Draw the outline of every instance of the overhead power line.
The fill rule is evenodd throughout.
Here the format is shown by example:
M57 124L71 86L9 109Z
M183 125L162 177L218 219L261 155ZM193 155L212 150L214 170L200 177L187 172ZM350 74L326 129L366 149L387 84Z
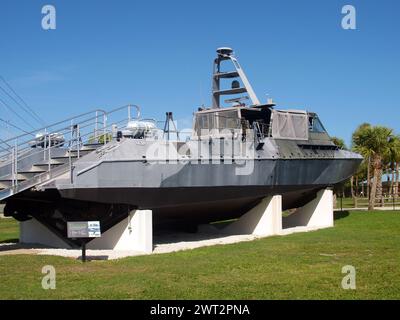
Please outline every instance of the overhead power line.
M4 88L0 86L0 89L9 97L19 106L26 112L30 115L38 122L42 125L45 126L46 124L44 120L40 117L38 115L26 102L11 86L0 74L0 79L4 82L7 87L22 103L22 104L12 97Z
M10 98L30 116L33 117L34 120L40 123L42 122L38 119L24 107L13 97L0 85L0 90L3 92Z
M9 104L4 101L4 100L0 98L0 102L11 112L16 116L22 121L26 124L33 129L36 129L28 122L14 110L13 109L12 107L8 105Z
M12 123L9 121L3 120L5 119L0 118L0 122L5 123L7 127L8 126L13 127L13 128L21 131L25 133L31 135L35 135L31 132L28 132L25 130ZM11 147L13 146L8 143L11 140L7 139L5 140L1 138L0 139L0 148L4 151L9 152L9 149L3 146L6 145L7 147Z
M0 118L0 122L5 123L5 124L10 126L27 134L31 134L29 132L13 124L9 121L3 120L5 119Z

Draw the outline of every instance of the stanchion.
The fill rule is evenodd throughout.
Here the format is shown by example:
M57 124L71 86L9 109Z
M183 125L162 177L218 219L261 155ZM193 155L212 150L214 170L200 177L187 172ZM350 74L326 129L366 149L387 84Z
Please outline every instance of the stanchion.
M84 240L82 240L82 262L86 262L86 241Z

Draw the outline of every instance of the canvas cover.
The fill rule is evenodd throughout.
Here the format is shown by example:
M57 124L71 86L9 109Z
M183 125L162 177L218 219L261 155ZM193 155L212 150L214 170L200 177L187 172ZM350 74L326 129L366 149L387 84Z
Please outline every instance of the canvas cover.
M292 111L272 110L272 137L278 139L301 140L308 140L308 133L309 129L308 122L308 114L304 111Z

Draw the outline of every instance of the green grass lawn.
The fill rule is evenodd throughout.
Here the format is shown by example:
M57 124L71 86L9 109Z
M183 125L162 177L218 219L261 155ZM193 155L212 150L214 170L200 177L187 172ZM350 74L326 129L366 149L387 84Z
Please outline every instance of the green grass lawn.
M336 208L341 208L341 202L342 200L342 204L343 208L354 208L354 202L352 198L342 198L337 197L337 203Z
M18 225L16 220L8 218L0 218L0 243L9 242L17 242L18 240L19 234L19 230Z
M0 299L200 299L400 299L400 212L378 212L352 212L337 216L334 228L279 237L273 237L230 245L208 247L168 254L134 257L111 261L93 261L83 264L79 261L63 257L23 255L0 256ZM54 265L57 273L57 287L54 291L41 289L41 270L44 265ZM353 265L357 270L356 290L345 290L341 288L342 268L346 265ZM17 237L16 224L10 220L0 219L0 235L3 242L8 237L13 238Z

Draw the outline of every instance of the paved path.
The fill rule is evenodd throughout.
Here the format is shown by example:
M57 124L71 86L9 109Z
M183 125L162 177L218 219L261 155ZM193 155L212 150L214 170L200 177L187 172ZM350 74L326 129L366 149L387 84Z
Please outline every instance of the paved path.
M250 235L233 235L223 236L218 233L203 232L201 233L181 233L167 234L160 236L155 236L154 243L154 249L152 254L160 254L193 249L206 246L221 245L254 240L258 236ZM0 245L0 256L5 255L27 254L48 255L53 255L67 257L76 259L81 258L81 250L77 249L65 249L47 248L42 246L28 245L16 243L16 244L5 243ZM108 250L86 250L87 260L109 260L122 258L132 256L144 255L144 253L136 251Z

